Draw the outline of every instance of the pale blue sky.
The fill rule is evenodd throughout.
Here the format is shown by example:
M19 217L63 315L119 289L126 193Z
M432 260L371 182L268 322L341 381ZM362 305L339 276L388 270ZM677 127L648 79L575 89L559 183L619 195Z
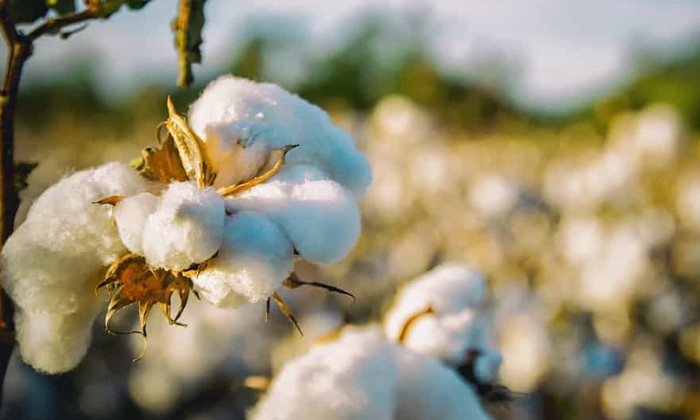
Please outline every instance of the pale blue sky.
M308 47L320 53L338 44L361 14L374 10L387 10L396 15L419 10L431 30L432 48L445 68L458 72L468 70L470 58L488 46L516 58L522 69L516 91L518 101L549 106L587 98L629 77L629 60L630 46L641 41L654 46L662 54L674 52L691 42L700 42L700 0L436 0L432 1L390 0L377 1L369 0L259 0L253 1L209 0L206 7L208 23L205 30L204 63L195 67L196 74L212 75L226 63L237 44L234 38L236 28L252 16L282 16L297 19L309 27L313 36ZM175 0L154 0L146 9L137 13L121 12L105 22L92 23L88 29L65 42L57 39L41 40L27 69L29 84L66 64L65 55L95 53L101 58L104 85L124 90L141 82L157 80L167 83L175 79L175 57L169 23L175 11Z

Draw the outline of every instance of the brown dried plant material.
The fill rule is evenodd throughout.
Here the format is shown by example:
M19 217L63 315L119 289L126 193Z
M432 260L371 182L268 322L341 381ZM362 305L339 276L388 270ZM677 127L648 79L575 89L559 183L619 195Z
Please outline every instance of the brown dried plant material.
M434 314L435 312L431 304L426 309L415 314L408 318L402 327L398 339L398 343L404 343L409 333L411 328L417 320L427 315Z
M163 141L159 149L147 148L142 151L142 156L133 167L145 178L165 184L172 182L179 182L189 180L181 162L179 153L172 138L168 136Z
M288 289L295 289L302 286L308 286L320 288L327 290L334 293L342 294L348 296L352 299L352 305L356 302L355 296L351 293L332 285L329 285L324 283L312 281L303 281L299 279L296 273L292 272L282 285Z
M114 206L123 200L126 197L119 195L115 195L113 196L109 196L93 202L93 204L97 204L104 205L106 204Z
M147 318L152 308L158 304L171 325L173 324L183 326L178 320L187 304L188 298L193 285L190 279L179 274L160 269L153 269L149 267L144 257L134 254L128 254L110 266L108 270L104 281L96 287L96 291L106 286L110 289L110 300L105 319L105 327L108 332L114 334L141 334L144 338L144 349L136 360L140 359L145 352L146 346L145 338L147 337L146 324ZM122 332L111 329L109 323L114 314L134 303L138 304L141 331ZM181 303L179 308L174 318L171 317L171 297L173 293L178 293Z
M209 186L213 183L215 176L211 166L207 161L204 143L193 131L187 122L185 117L177 113L173 103L171 97L167 98L168 118L164 123L164 125L178 150L182 166L189 179L197 183L200 188L204 188Z
M275 301L278 306L283 313L295 327L301 336L303 336L303 333L295 317L289 308L279 294L275 292L272 297ZM268 298L266 305L266 321L269 317L270 301L271 298Z

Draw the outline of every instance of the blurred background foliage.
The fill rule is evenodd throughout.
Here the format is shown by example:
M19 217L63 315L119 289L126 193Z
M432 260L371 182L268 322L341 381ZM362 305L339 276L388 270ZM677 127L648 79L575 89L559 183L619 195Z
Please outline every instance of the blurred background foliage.
M392 35L385 18L369 17L356 33L337 48L319 57L305 50L296 28L269 33L246 26L246 42L230 52L229 64L218 71L282 85L328 110L336 122L352 133L372 162L376 180L363 202L364 231L357 249L342 263L328 267L297 266L302 277L337 284L358 296L357 304L312 289L285 294L307 335L300 339L279 313L263 324L263 304L229 313L192 302L184 317L190 328L168 327L153 317L149 352L140 363L129 363L141 341L110 337L97 325L89 355L76 371L55 377L42 376L14 359L7 380L3 418L21 419L239 419L260 394L244 385L250 375L270 376L283 362L344 322L379 321L398 286L443 261L467 261L486 274L490 282L495 339L504 354L501 382L525 395L498 415L504 418L557 420L700 419L700 44L676 60L661 60L638 49L629 65L638 69L635 78L601 98L562 112L539 111L514 104L508 85L519 70L518 63L494 51L462 75L444 72L433 61L417 16L409 38ZM147 83L125 98L111 101L96 84L96 57L86 56L66 71L23 86L19 103L17 153L21 161L40 162L23 193L22 215L33 197L68 171L112 160L128 161L155 141L155 125L165 118L165 96L171 93L182 112L208 81L200 76L193 88L181 91Z

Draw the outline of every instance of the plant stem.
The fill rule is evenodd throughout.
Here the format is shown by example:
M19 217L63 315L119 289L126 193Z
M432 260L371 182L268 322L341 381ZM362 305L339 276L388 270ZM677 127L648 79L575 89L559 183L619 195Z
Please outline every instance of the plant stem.
M102 7L107 5L115 12L125 0L109 0L105 3L94 1L89 2L85 10L54 18L48 19L26 35L19 31L10 16L8 0L0 0L0 28L7 47L7 61L0 94L0 249L12 232L19 202L15 184L14 139L15 128L14 123L20 80L25 63L32 54L34 41L44 35L60 35L64 38L75 32L61 33L62 28L96 18L106 18L108 15ZM14 346L14 328L12 316L14 309L11 301L3 292L0 296L0 407L2 407L2 388L6 371Z

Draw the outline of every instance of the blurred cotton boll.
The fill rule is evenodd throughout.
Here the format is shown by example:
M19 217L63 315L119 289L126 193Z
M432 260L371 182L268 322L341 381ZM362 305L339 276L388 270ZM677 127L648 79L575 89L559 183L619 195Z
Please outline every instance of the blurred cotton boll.
M264 420L272 419L279 420L291 419L398 420L461 419L486 420L490 417L484 412L473 390L454 372L435 360L409 351L386 340L380 329L370 327L365 329L347 329L337 340L316 347L300 358L289 362L276 377L268 394L256 409L253 418Z

